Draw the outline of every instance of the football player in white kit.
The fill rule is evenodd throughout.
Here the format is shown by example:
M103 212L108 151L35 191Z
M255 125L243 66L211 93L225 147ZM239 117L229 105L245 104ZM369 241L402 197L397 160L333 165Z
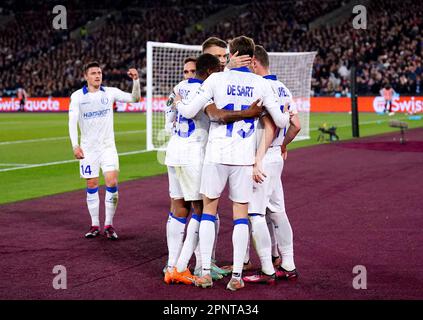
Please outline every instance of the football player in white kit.
M168 98L164 111L165 115L165 130L171 137L176 134L177 134L176 129L177 112L173 105L174 100L177 93L177 86L175 86L172 91ZM195 77L196 73L196 58L190 57L184 58L183 75L183 79L187 80ZM170 194L170 208L167 221L166 228L166 238L168 242L168 248L169 252L172 251L169 247L169 232L168 228L171 220L170 220L173 215L175 205L174 202L180 200L174 200ZM166 273L168 268L167 263L163 269L163 273L166 277ZM165 283L167 278L165 277Z
M202 43L202 52L211 54L218 58L220 62L222 71L228 71L233 68L237 68L247 66L249 66L251 62L251 57L248 55L238 55L237 51L229 60L228 57L228 44L223 40L219 38L215 37L210 37ZM231 270L226 269L223 267L221 268L217 266L216 255L216 250L220 225L220 220L219 215L217 212L215 223L215 241L213 247L212 255L211 272L212 277L215 278L216 274L224 276L231 274ZM199 255L199 247L196 250L196 255Z
M177 116L176 108L173 107L173 103L175 98L178 93L178 84L172 91L167 102L165 109L165 129L168 134L173 135L177 134L176 130ZM184 59L183 75L185 81L196 76L196 58L190 57ZM221 40L212 38L211 42L206 41L208 44L207 49L212 53L216 53L212 55L219 59L219 63L222 64L221 57L221 48L216 45L217 43L226 47L226 43ZM211 273L214 280L220 279L229 273L221 269L214 263L212 263L212 271ZM170 238L168 232L168 228L174 211L175 201L180 201L180 199L171 199L171 204L166 229L166 236L169 241ZM196 261L195 270L195 274L201 273L201 260L199 250L199 245L195 250ZM169 283L169 275L166 276L167 269L167 263L163 271L165 278L165 282ZM217 220L216 227L216 233L218 233L219 227L219 220ZM168 242L168 246L174 246ZM173 251L168 247L169 252ZM204 139L207 140L207 135ZM185 204L189 206L189 203ZM178 240L177 243L181 243ZM217 242L215 241L215 247ZM213 256L214 259L215 250Z
M175 97L177 93L177 86L175 86L170 94L164 110L165 116L165 129L167 133L171 134L175 134L176 116L176 110L172 105ZM187 80L195 77L196 73L196 58L192 57L188 57L184 59L183 76L183 80ZM173 211L172 206L172 202L170 212L171 214Z
M168 168L169 191L172 202L172 214L169 215L167 227L168 261L164 280L167 284L179 282L187 284L192 283L193 277L187 267L188 262L198 242L198 228L202 212L202 197L199 192L200 190L201 174L209 127L209 119L204 112L200 111L191 119L184 118L181 114L175 113L175 129L167 146L165 162ZM214 72L220 72L220 65L218 59L210 54L200 56L196 62L196 78L192 78L182 81L174 88L174 92L181 97L184 103L190 102L205 79ZM188 215L192 205L194 212L187 229L187 238L184 245L183 239ZM179 257L179 270L174 269Z
M117 88L102 86L102 71L98 62L92 62L84 65L84 75L87 85L72 94L69 110L69 133L75 158L80 160L79 168L80 176L87 180L87 204L91 219L91 229L85 234L85 238L93 238L99 235L100 231L99 212L100 203L98 191L100 167L105 178L106 189L105 200L105 214L104 233L107 238L113 240L119 239L113 227L113 218L116 211L118 200L118 181L119 161L115 143L113 125L113 105L115 101L126 102L137 102L141 98L139 77L136 69L129 69L128 76L133 79L133 87L132 94L124 92ZM78 125L81 133L80 144L78 140Z
M250 64L251 60L251 56L245 55L239 56L238 53L234 54L228 63L227 43L224 41L216 37L210 37L202 43L202 53L205 54L207 53L212 55L219 59L221 70L228 71L230 68L246 66ZM214 280L220 279L224 276L230 274L230 270L226 270L218 267L216 263L216 253L217 241L220 225L219 215L216 213L215 228L215 241L213 247L211 269L211 275ZM177 93L175 90L170 94L165 111L165 130L171 135L175 134L176 114L176 109L172 108L172 103ZM195 70L195 58L189 57L184 60L184 80L194 77L193 70ZM201 263L199 245L195 250L196 259L195 274L198 275L201 271ZM228 112L220 113L214 108L210 111L211 107L208 112L213 112L216 116L220 115L219 120L220 121L229 116ZM173 201L171 198L171 206L169 214L168 222L174 211ZM233 114L237 120L241 115L237 113ZM166 274L167 265L162 271ZM168 231L166 227L166 235Z
M215 235L215 228L214 224L219 198L228 180L230 197L233 202L233 218L234 222L233 241L233 268L232 277L228 284L227 289L234 291L244 287L242 276L243 263L249 237L248 222L248 203L252 196L253 188L253 166L255 162L256 140L255 130L258 120L253 118L226 124L215 122L211 123L202 174L200 192L203 196L204 207L199 230L200 248L202 264L202 277L195 279L196 285L204 288L211 287L213 282L210 273L211 257ZM264 105L278 127L284 128L290 119L288 113L280 113L280 107L269 83L262 78L254 74L246 67L232 69L227 72L214 73L206 80L194 99L187 106L180 101L176 104L179 113L186 118L193 118L212 98L218 109L233 110L247 109L255 101L262 98ZM247 54L252 58L254 53L254 41L250 38L243 36L232 39L230 45L230 55L237 52L241 55Z
M255 183L252 200L250 201L248 211L252 229L252 234L255 248L260 259L262 269L258 274L242 278L245 282L275 284L276 278L294 280L297 276L293 256L293 233L285 209L284 196L281 179L284 162L287 154L286 147L295 137L301 129L298 113L289 90L275 75L271 75L269 69L269 58L265 49L261 46L256 46L253 61L253 71L267 80L277 94L281 112L288 110L290 115L290 127L276 131L276 136L262 159L262 168L267 177L260 183ZM282 264L276 267L276 275L272 260L272 247L271 238L266 220L266 213L272 222L273 230L282 255Z
M193 284L194 278L188 268L188 263L198 243L198 233L203 207L203 203L200 191L201 175L210 122L209 117L214 121L229 122L258 116L263 110L255 104L246 110L233 112L217 109L216 104L210 103L205 108L205 113L201 110L190 119L185 118L179 113L177 117L176 133L172 136L167 147L165 163L168 167L168 171L170 195L173 201L174 211L168 220L167 231L167 239L169 254L167 268L164 279L167 284L174 283ZM177 93L176 100L189 103L196 94L201 85L212 73L220 71L220 63L217 57L210 54L204 54L197 58L196 67L196 78L184 80L174 88ZM192 204L194 212L187 228L187 236L184 243L183 239L186 221ZM201 273L201 257L196 256L196 261ZM224 277L215 272L213 278L215 280Z

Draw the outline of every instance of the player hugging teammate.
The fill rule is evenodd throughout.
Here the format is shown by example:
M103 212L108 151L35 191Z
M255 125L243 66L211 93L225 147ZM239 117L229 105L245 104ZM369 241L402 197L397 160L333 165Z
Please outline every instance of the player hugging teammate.
M230 61L224 72L219 72L218 61L222 69L226 61L226 43L216 38L209 38L203 45L203 54L196 61L196 78L185 80L176 86L174 108L169 107L166 113L167 123L173 133L167 149L166 162L169 177L171 208L167 226L167 237L169 253L168 265L165 270L165 282L191 284L205 288L212 286L213 281L225 275L225 271L215 265L214 253L218 231L217 220L218 201L225 186L229 181L229 196L233 203L233 257L232 276L226 288L233 291L244 288L244 282L274 283L275 278L292 279L297 277L293 258L292 231L285 213L282 186L280 179L287 146L301 130L290 91L269 72L268 56L264 48L255 45L252 39L242 36L232 40L229 45ZM262 271L255 276L241 277L249 241L249 219L251 224L254 243L262 265ZM271 230L282 254L282 265L273 266L271 237L266 220L266 211ZM194 251L196 251L196 267L193 276L187 266ZM183 240L186 221L192 207L194 212L188 226L185 242ZM262 102L263 107L258 107L258 101ZM275 249L273 255L279 255Z

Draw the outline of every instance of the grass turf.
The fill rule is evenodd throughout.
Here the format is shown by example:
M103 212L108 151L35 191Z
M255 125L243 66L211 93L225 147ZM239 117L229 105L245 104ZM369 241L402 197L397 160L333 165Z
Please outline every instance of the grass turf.
M63 113L26 113L22 114L14 113L2 113L0 117L0 179L2 187L2 195L0 203L6 203L85 188L85 182L79 178L79 167L78 162L73 162L8 171L1 171L8 169L15 168L25 165L41 164L64 161L71 161L73 157L68 136L67 114ZM158 162L156 152L144 152L146 144L146 127L145 114L136 113L132 114L115 114L115 131L118 153L139 152L120 156L120 181L124 181L166 173L166 167ZM344 113L311 113L310 118L310 133L311 139L291 143L289 150L316 144L319 133L318 128L323 122L330 126L335 125L341 140L352 139L351 115ZM389 127L388 123L392 118L408 122L410 128L423 127L423 120L409 120L405 114L398 114L392 117L370 113L360 113L360 136L367 136L387 132L398 131L398 129Z

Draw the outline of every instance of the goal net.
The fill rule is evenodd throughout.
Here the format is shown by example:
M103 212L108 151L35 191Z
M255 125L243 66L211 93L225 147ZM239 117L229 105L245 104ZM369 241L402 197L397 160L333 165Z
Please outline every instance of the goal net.
M165 123L164 110L168 96L172 91L173 87L183 79L183 63L184 59L191 56L195 57L201 54L201 46L193 45L184 45L172 43L147 42L147 98L146 102L147 118L147 150L155 150L164 149L170 137L164 129ZM290 89L299 112L302 130L295 140L309 139L310 94L312 67L316 52L308 52L278 53L269 52L270 64L270 72L277 75L279 79Z

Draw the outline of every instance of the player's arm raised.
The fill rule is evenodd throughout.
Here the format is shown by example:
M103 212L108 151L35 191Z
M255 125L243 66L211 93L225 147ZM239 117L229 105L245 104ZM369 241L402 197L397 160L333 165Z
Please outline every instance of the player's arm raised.
M140 100L141 96L140 82L138 73L137 69L133 68L132 68L128 70L128 75L133 81L132 99L133 101L131 102L137 102Z
M76 159L83 159L84 155L83 151L79 145L78 138L78 131L79 109L79 104L75 95L71 95L71 102L69 108L69 123L68 121L69 127L69 133L74 155Z
M219 109L217 107L214 103L212 103L206 106L205 109L206 114L208 115L211 121L215 121L224 124L241 120L248 118L254 118L259 116L263 112L263 108L262 108L260 99L256 101L247 109L239 111L234 111Z
M124 92L119 89L116 89L116 93L115 98L116 101L125 102L137 102L140 100L141 96L140 82L138 72L136 69L132 68L130 69L129 69L127 73L129 77L133 80L133 85L132 92L131 94Z

